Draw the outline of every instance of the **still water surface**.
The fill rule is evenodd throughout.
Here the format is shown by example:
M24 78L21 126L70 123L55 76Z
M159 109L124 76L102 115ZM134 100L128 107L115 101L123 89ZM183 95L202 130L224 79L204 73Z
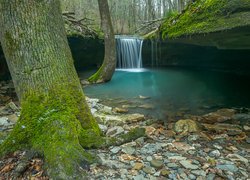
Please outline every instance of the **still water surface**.
M250 107L250 77L243 76L222 72L198 70L191 70L176 68L162 68L158 69L123 70L116 70L112 80L108 83L88 86L83 89L86 95L92 98L99 98L103 104L110 105L114 107L129 107L130 112L139 112L157 118L163 119L169 116L176 115L181 116L187 114L191 114L200 115L220 108L243 107ZM95 71L87 71L79 74L81 78L85 78ZM149 97L148 99L141 99L140 96Z

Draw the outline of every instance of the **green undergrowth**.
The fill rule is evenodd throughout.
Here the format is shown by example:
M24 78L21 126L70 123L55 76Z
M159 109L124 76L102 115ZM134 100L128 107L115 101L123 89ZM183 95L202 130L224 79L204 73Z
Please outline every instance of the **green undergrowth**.
M160 30L163 39L168 38L176 38L181 36L185 36L195 34L203 34L229 29L240 26L249 25L250 23L250 0L198 0L193 3L189 4L185 10L181 14L177 14L169 18L161 25Z

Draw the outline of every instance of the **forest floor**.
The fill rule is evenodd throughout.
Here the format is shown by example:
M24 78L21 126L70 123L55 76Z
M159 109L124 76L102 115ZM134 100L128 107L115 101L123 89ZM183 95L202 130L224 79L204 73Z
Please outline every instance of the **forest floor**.
M90 179L132 179L136 180L147 179L159 180L164 179L197 179L201 180L238 179L240 180L249 179L250 169L249 165L250 155L250 109L245 108L229 109L221 109L202 116L192 116L188 119L184 119L165 123L159 120L146 117L142 114L130 114L128 109L106 106L101 104L100 100L87 98L88 103L92 113L97 120L101 129L106 136L116 136L125 133L138 126L146 128L146 136L120 146L114 146L104 149L88 150L98 156L99 161L95 164L91 164L88 173ZM18 151L0 159L0 179L49 179L43 167L43 159L36 156L30 152ZM1 81L0 84L0 144L12 129L18 118L20 110L12 82Z

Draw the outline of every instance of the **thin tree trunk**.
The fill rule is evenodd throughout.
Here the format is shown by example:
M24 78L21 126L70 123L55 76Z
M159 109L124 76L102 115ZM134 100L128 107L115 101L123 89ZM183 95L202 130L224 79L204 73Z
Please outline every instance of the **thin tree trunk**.
M98 0L99 9L101 18L101 23L102 29L104 33L105 51L105 55L103 63L99 70L87 80L91 81L89 82L96 83L100 83L110 81L112 77L116 67L116 53L114 32L113 29L110 15L109 10L108 1L106 0Z

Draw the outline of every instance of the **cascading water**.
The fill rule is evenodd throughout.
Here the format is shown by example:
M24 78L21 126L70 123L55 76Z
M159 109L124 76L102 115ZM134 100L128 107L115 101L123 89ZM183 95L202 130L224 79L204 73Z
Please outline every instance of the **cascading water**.
M142 39L135 37L120 36L116 36L117 58L117 68L126 69L142 68L142 59L141 54L143 42L143 39Z

